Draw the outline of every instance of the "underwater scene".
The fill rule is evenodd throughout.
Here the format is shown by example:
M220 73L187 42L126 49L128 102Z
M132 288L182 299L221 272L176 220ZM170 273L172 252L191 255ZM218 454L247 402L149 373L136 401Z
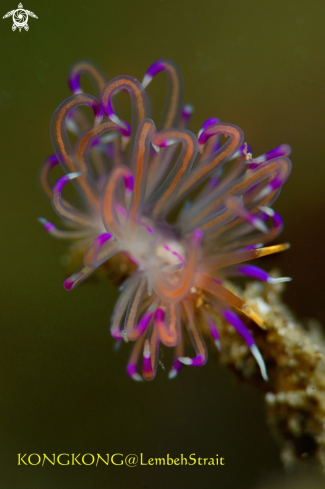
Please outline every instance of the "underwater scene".
M163 488L167 487L241 489L323 488L325 481L325 326L323 228L325 168L322 161L325 99L324 12L321 0L279 2L192 0L120 0L85 2L35 2L16 5L7 0L2 4L0 102L4 165L0 191L2 232L1 347L0 387L1 439L0 481L4 489Z

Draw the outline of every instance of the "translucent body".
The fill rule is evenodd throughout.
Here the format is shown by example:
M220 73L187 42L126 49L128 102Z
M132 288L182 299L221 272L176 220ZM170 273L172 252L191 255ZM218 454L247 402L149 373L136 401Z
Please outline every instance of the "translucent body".
M265 243L276 237L282 230L282 219L270 207L290 173L289 146L283 145L255 159L249 154L241 128L214 118L206 120L197 136L186 128L193 108L187 105L181 110L182 84L178 68L169 60L160 60L150 67L142 83L129 76L120 76L108 81L95 65L80 62L70 70L69 83L74 94L59 106L52 119L52 140L56 154L46 160L41 171L41 183L45 193L51 197L53 206L67 228L58 229L46 219L40 219L46 230L55 237L73 240L73 247L82 250L84 264L64 284L67 291L72 289L100 267L123 255L130 266L112 317L111 332L114 338L135 343L127 368L128 374L136 380L153 380L157 369L160 344L175 348L175 360L168 376L175 377L182 365L201 366L207 361L208 354L203 332L208 333L216 346L221 347L216 321L219 316L229 322L245 340L260 367L263 378L267 378L265 365L247 325L251 320L263 328L263 323L258 314L225 287L222 281L229 276L244 275L273 283L290 279L275 279L256 267L239 265L248 260L286 249L286 245L263 247ZM160 131L149 117L149 105L145 89L159 71L167 72L169 89ZM117 114L115 94L125 90L130 96L132 107L132 120L130 124ZM81 72L89 76L100 98L82 93L80 82ZM65 187L72 180L81 200L75 205L62 195ZM59 162L66 173L51 189L48 177L51 170ZM80 109L84 105L91 107L94 117L91 122ZM79 140L72 145L66 130L73 132ZM194 356L184 356L189 344L193 346ZM142 366L143 378L138 372L141 350L143 354Z

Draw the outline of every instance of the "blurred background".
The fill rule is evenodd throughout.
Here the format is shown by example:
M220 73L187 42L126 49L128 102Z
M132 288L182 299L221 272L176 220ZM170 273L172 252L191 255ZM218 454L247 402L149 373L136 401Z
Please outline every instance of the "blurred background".
M24 7L37 15L38 19L29 18L29 32L12 32L12 18L0 20L0 115L2 154L0 201L1 226L0 391L0 475L1 487L8 489L44 489L163 488L167 487L241 489L272 487L271 478L284 476L276 444L266 428L263 397L259 392L238 383L232 374L218 365L216 355L201 369L185 369L177 379L169 382L161 368L153 383L135 383L126 376L125 367L129 352L128 345L116 352L109 332L110 316L118 292L108 283L83 285L69 294L63 288L64 272L59 263L67 245L49 237L37 221L39 215L53 220L53 211L38 187L37 176L41 162L52 152L49 130L51 116L58 104L70 94L66 81L68 67L79 58L93 59L111 77L121 74L129 74L141 79L147 68L160 57L170 57L181 67L184 81L184 100L195 106L191 127L196 133L206 118L214 116L242 127L255 157L285 142L292 147L293 172L274 207L285 220L285 232L276 242L290 241L292 248L281 255L263 260L263 268L279 267L284 275L293 277L284 298L300 319L316 318L325 324L323 239L324 235L325 173L324 157L325 103L325 13L323 0L226 0L136 0L48 1L24 0ZM17 453L143 453L145 457L189 455L225 457L225 467L127 467L17 466ZM164 102L166 81L162 74L151 93L158 106ZM17 7L18 0L2 0L0 17Z

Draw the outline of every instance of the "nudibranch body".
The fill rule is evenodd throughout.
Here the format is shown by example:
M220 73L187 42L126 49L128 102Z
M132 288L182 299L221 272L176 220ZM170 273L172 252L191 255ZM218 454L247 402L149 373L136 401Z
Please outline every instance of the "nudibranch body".
M41 185L65 225L63 230L43 218L39 219L52 236L73 241L72 251L77 249L83 254L83 266L64 281L64 287L70 291L99 268L109 268L123 259L120 270L121 292L112 316L111 333L116 340L135 343L127 367L128 374L135 380L151 380L156 376L160 344L175 348L175 359L168 377L175 377L183 365L198 366L205 364L208 356L205 336L209 335L217 347L221 347L217 325L221 318L233 326L246 342L259 366L263 377L267 379L266 367L249 329L253 322L263 328L263 322L256 312L225 287L224 280L239 274L271 283L291 280L287 278L274 278L254 265L246 265L246 261L287 249L287 244L263 246L282 231L282 219L270 206L276 198L291 169L290 147L283 145L254 159L239 126L210 118L202 126L197 136L187 128L193 110L190 105L182 105L182 81L177 65L168 60L159 60L148 69L142 83L130 76L121 76L108 80L98 67L89 62L79 62L69 72L69 85L73 94L60 105L52 117L51 130L55 154L46 160L41 171ZM158 131L150 115L146 87L161 70L167 74L169 88L163 116ZM131 125L117 115L116 93L126 91L130 96L132 107ZM98 96L83 93L80 83L81 73L88 75ZM75 204L63 195L63 188L71 181L78 193L79 201ZM59 162L65 173L51 188L49 181L50 171ZM82 109L84 105L93 110L93 121ZM67 129L78 139L73 145L68 137ZM192 345L195 354L187 357L186 350ZM142 376L137 372L142 351ZM119 276L119 267L114 267L115 273Z

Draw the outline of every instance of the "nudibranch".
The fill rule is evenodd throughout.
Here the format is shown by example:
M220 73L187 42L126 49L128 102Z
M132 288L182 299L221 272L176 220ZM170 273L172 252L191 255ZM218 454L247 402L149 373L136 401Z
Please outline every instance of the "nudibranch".
M70 70L68 80L72 94L55 111L51 124L52 141L55 153L44 162L40 175L41 186L65 226L61 229L46 219L39 218L45 229L54 237L71 241L71 254L77 251L83 258L82 266L64 281L65 290L72 290L98 269L113 270L121 284L120 294L112 315L111 334L117 341L134 342L127 368L128 375L135 380L151 380L156 376L160 345L174 348L174 361L169 372L169 378L174 378L183 366L203 366L208 358L206 339L210 338L217 348L221 348L218 321L226 321L241 335L258 363L263 378L267 380L266 366L251 332L255 323L263 328L263 321L256 312L227 288L226 278L240 275L271 283L289 281L287 277L275 278L247 261L287 249L287 244L264 246L282 231L282 218L271 207L291 171L290 146L282 145L254 159L241 129L233 124L210 118L204 122L197 135L187 128L194 108L182 104L182 81L178 66L163 58L150 66L142 82L131 76L118 76L109 80L95 64L85 61L77 63ZM168 83L168 93L162 118L157 129L152 119L146 89L159 72L166 72ZM119 91L127 92L131 100L132 116L130 123L120 118L116 98ZM81 74L88 76L96 95L84 93L80 81ZM52 187L49 177L52 168L60 164L64 173ZM65 187L74 185L78 200L74 203L67 197ZM142 376L138 371L142 361ZM89 118L89 107L94 115Z

